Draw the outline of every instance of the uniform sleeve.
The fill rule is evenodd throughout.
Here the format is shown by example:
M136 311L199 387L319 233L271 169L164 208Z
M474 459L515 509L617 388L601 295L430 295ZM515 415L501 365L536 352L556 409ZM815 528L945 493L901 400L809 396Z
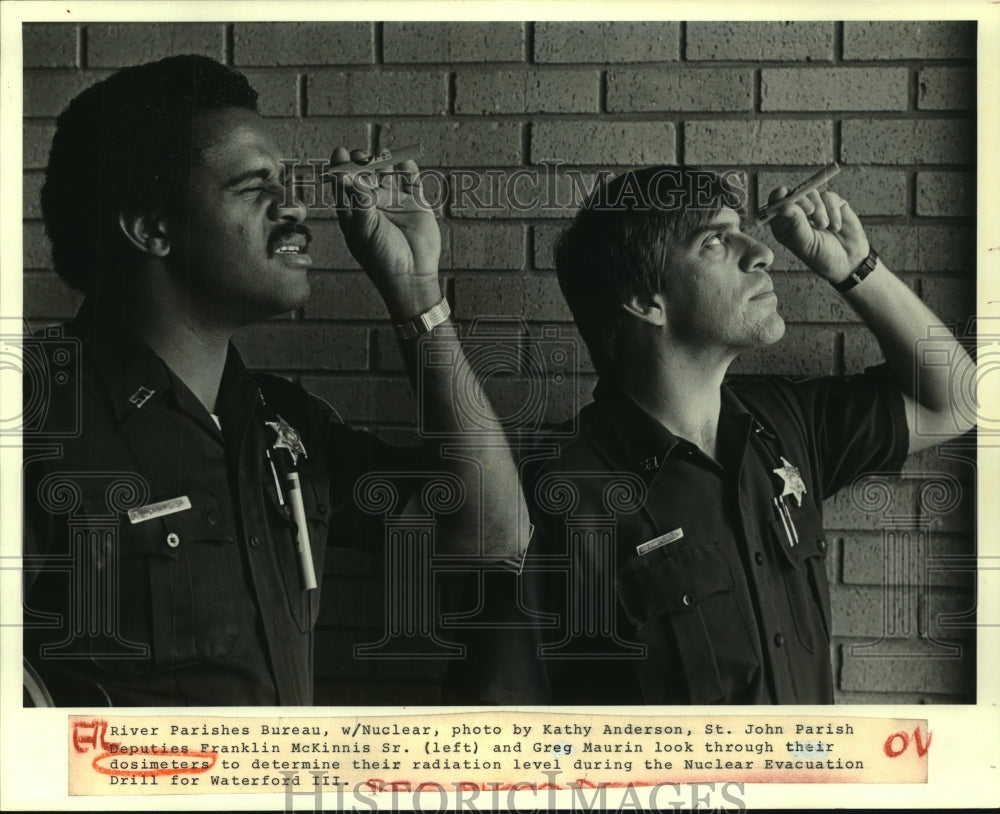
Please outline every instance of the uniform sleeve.
M799 415L800 429L813 451L824 497L829 497L862 475L877 472L896 474L908 454L909 434L902 395L885 364L853 376L816 378L795 382L785 381L776 387L776 397L786 399L786 409Z
M466 648L463 657L450 662L445 682L445 698L448 703L475 705L541 705L550 703L550 694L546 666L539 656L539 647L548 639L529 612L538 610L537 592L543 585L544 576L528 565L519 575L512 571L485 571L466 575L463 607L479 610L473 624L459 631L457 639Z

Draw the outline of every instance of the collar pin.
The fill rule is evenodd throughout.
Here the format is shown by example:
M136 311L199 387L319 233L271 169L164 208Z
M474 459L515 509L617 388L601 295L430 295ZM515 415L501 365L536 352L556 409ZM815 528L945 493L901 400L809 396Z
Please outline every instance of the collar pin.
M139 409L154 395L155 391L141 385L129 398L129 402Z

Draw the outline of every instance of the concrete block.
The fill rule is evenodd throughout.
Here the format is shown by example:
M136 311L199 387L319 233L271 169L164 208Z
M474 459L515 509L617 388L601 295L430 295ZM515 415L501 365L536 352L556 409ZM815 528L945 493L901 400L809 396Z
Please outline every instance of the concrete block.
M423 143L425 150L424 167L476 166L514 166L522 164L522 125L518 122L503 121L497 122L462 121L436 122L391 120L382 125L380 142L387 146L411 144L419 141Z
M629 21L607 22L560 22L549 21L535 23L534 51L535 61L542 63L609 63L677 61L680 57L680 24L675 22Z
M700 69L687 66L683 68L646 68L634 70L618 69L607 71L607 106L609 112L672 111L751 111L753 102L753 71L749 69Z
M526 266L525 257L526 227L521 224L480 224L476 223L464 224L455 223L451 228L452 262L453 268L475 270L513 270L522 269Z
M22 189L22 218L27 219L38 219L42 218L40 199L41 189L45 181L44 173L36 171L28 171L23 174Z
M309 300L303 308L303 317L308 320L388 320L388 313L385 305L373 284L364 273L312 272L310 278L312 293Z
M880 474L873 474L859 479L850 486L842 489L824 502L824 525L827 530L840 529L862 531L882 532L886 527L887 522L906 522L916 526L917 498L919 482Z
M315 370L320 371L343 370L359 371L368 369L368 330L360 327L347 327L318 323L280 323L273 320L243 328L233 339L239 349L248 368L264 370L307 371Z
M953 534L932 534L917 559L902 560L896 547L888 544L881 534L860 532L848 535L843 545L843 582L848 585L891 586L945 586L955 588L972 589L976 564L974 547L970 537ZM914 567L902 567L902 562L910 562Z
M64 111L72 99L87 88L110 75L109 71L29 71L24 72L24 85L23 108L25 118L55 118Z
M834 23L797 21L775 22L698 22L687 23L686 60L755 61L821 61L833 59Z
M262 116L273 117L291 117L300 115L298 86L300 77L296 71L248 69L243 72L259 94L258 109Z
M865 167L842 167L840 174L823 188L835 191L848 201L856 213L861 217L877 215L894 215L901 216L907 214L907 175L906 171ZM757 206L765 204L772 189L782 186L793 187L810 176L814 170L804 170L757 173Z
M554 277L535 275L526 276L496 275L474 275L458 274L455 279L455 312L461 318L468 319L485 316L504 316L521 317L530 321L548 320L570 322L572 317Z
M446 113L448 102L448 75L439 71L374 71L367 69L359 71L315 71L308 75L308 108L310 115L349 115L418 114L437 115Z
M521 62L524 58L525 25L520 22L387 22L383 24L383 54L385 63Z
M845 647L840 678L840 688L847 691L868 691L882 689L897 693L927 693L948 694L955 701L969 702L975 698L975 654L970 644L964 644L961 658L944 658L941 650L932 644L912 641L885 642L876 651L872 648L857 650L853 654Z
M43 169L47 166L49 153L53 137L55 133L55 124L27 121L22 124L22 159L24 169Z
M455 112L461 114L517 113L598 113L601 73L595 70L533 70L525 71L499 70L495 71L458 71L455 77Z
M27 270L23 276L23 316L35 328L49 322L67 321L74 316L82 301L82 296L69 287L52 271L33 272Z
M371 23L350 21L336 22L313 22L254 23L250 22L237 23L233 30L233 62L235 66L336 65L370 64L374 62L374 37Z
M817 111L906 110L908 105L908 70L904 68L762 68L761 73L761 111Z
M970 120L954 119L908 120L845 120L842 124L842 139L840 160L853 164L974 164L976 155L976 136L974 123Z
M22 24L22 56L24 68L42 67L47 68L74 67L78 66L78 45L81 31L77 25L69 23L51 23L27 22Z
M825 164L833 160L833 128L831 120L727 120L699 121L685 122L684 129L685 160L689 163L713 166L720 165L774 164Z
M976 78L975 69L971 67L925 67L920 70L918 78L918 108L922 110L974 110L976 106Z
M86 25L87 47L87 68L118 68L157 60L171 55L192 53L210 57L220 61L225 60L225 25L221 23L103 23Z
M976 54L976 23L967 21L848 21L844 23L843 54L845 60L974 59Z
M24 269L39 270L52 269L51 245L44 231L44 224L40 221L31 220L24 222L22 226L23 242L23 259Z
M555 160L540 167L523 167L513 171L503 170L455 170L450 173L448 184L450 192L449 214L454 218L496 219L501 218L564 218L577 212L594 189L598 174L573 168L562 170Z
M976 292L975 277L971 275L960 277L925 277L921 284L921 297L928 306L945 323L962 329L970 318L976 315Z
M675 162L675 124L668 122L625 122L542 121L532 124L530 158L532 164L546 160L557 160L568 164L631 165L671 164Z
M973 217L976 210L976 178L972 172L938 172L928 171L918 173L916 179L916 214L920 216L939 217Z

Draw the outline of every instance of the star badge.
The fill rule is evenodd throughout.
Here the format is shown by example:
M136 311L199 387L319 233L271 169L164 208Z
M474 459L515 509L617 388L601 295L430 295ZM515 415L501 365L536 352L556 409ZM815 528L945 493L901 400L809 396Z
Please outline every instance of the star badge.
M779 496L780 499L789 494L794 497L798 506L802 506L802 495L806 494L807 490L799 469L782 456L781 459L783 465L771 471L780 476L783 482L783 490Z
M299 456L308 457L300 435L288 422L278 415L276 421L265 421L266 425L275 431L277 437L272 446L273 449L287 449L292 457L293 465L297 465Z

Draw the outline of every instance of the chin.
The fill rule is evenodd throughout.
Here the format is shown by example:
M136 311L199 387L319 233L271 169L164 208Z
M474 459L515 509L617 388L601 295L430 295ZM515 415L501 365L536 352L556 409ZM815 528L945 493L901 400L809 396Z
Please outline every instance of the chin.
M774 316L761 326L759 337L761 346L771 345L782 339L786 332L786 325L783 319L775 313Z
M280 309L275 313L285 313L299 309L307 303L311 294L311 287L307 276L303 275L301 279L284 285L280 291L275 291L275 306Z

